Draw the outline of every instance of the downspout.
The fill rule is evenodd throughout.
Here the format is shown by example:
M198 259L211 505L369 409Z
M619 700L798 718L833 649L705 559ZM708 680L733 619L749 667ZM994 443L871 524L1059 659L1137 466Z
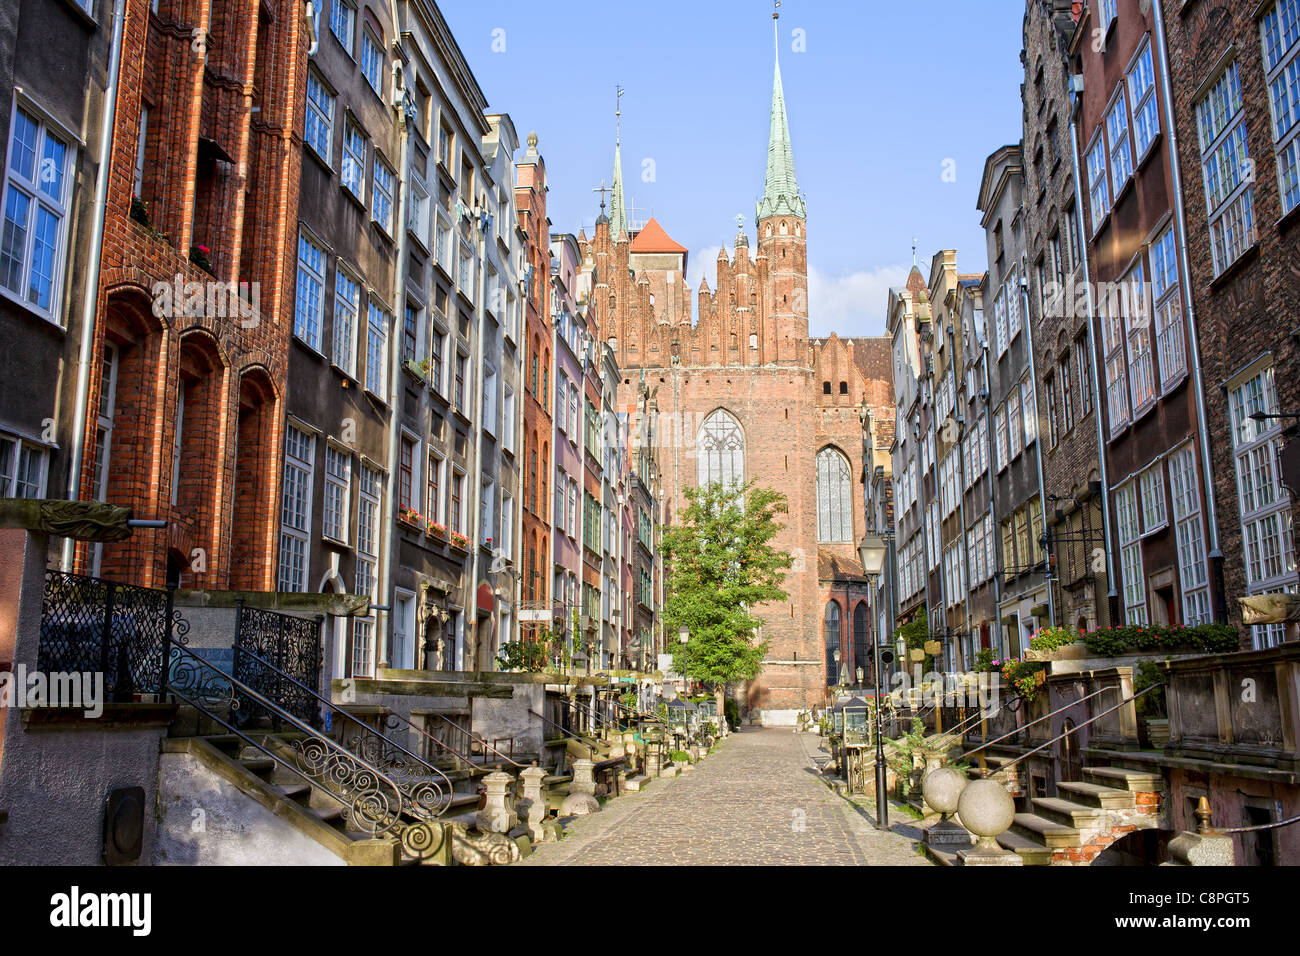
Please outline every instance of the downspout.
M1103 523L1108 590L1107 617L1110 618L1112 601L1119 596L1115 586L1113 550L1111 544L1111 520L1106 446L1100 405L1102 396L1098 367L1093 318L1095 314L1086 243L1081 234L1078 238L1080 263L1082 267L1088 314L1087 321L1089 360L1092 380L1093 408L1098 441L1099 465L1101 474ZM1084 209L1078 162L1079 155L1077 122L1082 99L1076 94L1071 109L1072 170L1075 189L1075 199L1078 221L1081 226Z
M990 533L995 535L994 552L996 556L1001 539L1001 527L998 515L994 473L995 429L990 422L987 432L988 437L984 453L984 459L986 463L985 475L988 486L989 508L991 519ZM1001 610L1003 579L1001 573L994 567L993 572L995 618L998 649L1000 655L1003 635L1003 624ZM988 368L988 344L986 339L981 345L982 389L985 395L983 415L988 419L990 415L991 392Z
M959 492L959 501L961 526L960 557L966 564L966 580L964 604L967 635L971 637L971 584L970 577L972 570L969 565L966 537L968 533L965 502L967 488L962 487ZM954 330L956 320L951 314L947 332L950 355L949 363L954 390L954 410L959 407L960 381L957 370ZM959 437L957 444L957 463L959 471L958 482L964 482L966 471L963 448ZM963 667L967 665L965 652L960 655ZM963 433L965 428L965 415L963 415Z
M469 669L477 669L478 658L484 636L479 634L476 591L481 543L482 491L483 406L484 344L486 311L487 235L484 218L487 213L487 203L483 202L480 214L472 225L478 229L478 254L479 266L475 281L476 289L477 335L474 350L476 354L470 368L477 370L479 379L470 378L475 388L474 443L473 493L472 534L469 543L470 559L468 563L469 576L467 581L466 614L472 613L475 628L474 667Z
M81 481L88 416L88 400L90 372L93 364L100 274L117 97L120 75L125 0L115 0L108 66L108 85L105 91L99 142L99 153L88 263L83 292L82 315L82 330L78 360L71 456L67 486L67 498L71 501L81 500ZM69 537L64 539L61 566L63 571L72 572L75 561L75 540Z
M1021 274L1018 281L1021 300L1021 312L1026 333L1030 376L1030 389L1035 427L1035 456L1038 480L1042 537L1043 564L1048 596L1049 622L1053 627L1056 623L1054 596L1052 584L1050 557L1046 548L1047 530L1047 500L1044 480L1040 423L1038 413L1036 386L1036 368L1032 329L1029 310L1026 252L1021 253Z
M1185 307L1191 342L1190 354L1195 390L1199 438L1205 490L1210 547L1209 557L1214 566L1215 588L1215 604L1220 605L1223 592L1221 582L1223 555L1220 548L1216 501L1213 487L1203 376L1199 353L1199 334L1193 303L1191 278L1186 253L1188 248L1185 224L1184 202L1178 153L1178 138L1169 91L1171 84L1161 0L1154 0L1153 11L1156 24L1156 36L1161 74L1164 84L1164 111L1169 140L1170 162L1174 195L1174 215L1181 253L1179 257L1182 286L1180 293ZM1216 607L1216 620L1226 621L1226 608Z
M305 16L310 38L310 43L307 52L309 58L315 55L317 51L319 43L319 38L316 31L316 0L307 0L305 7Z
M404 79L399 63L393 63L395 107L398 113L398 205L394 227L396 235L396 263L393 292L393 324L390 332L389 385L388 391L389 417L387 467L388 479L385 483L384 528L383 564L380 571L380 604L373 607L385 614L383 627L376 626L377 639L376 658L379 667L388 667L389 635L393 622L392 566L395 560L393 548L396 519L396 499L395 492L399 435L401 337L398 333L405 303L407 208L409 197L409 177L407 173L408 135ZM400 29L395 0L390 0L393 30ZM409 636L414 644L418 636L413 634Z

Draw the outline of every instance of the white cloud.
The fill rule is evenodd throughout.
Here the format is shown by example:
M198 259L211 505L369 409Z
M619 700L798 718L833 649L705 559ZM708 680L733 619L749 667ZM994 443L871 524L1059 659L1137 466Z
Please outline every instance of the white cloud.
M910 267L903 265L889 265L832 277L814 267L809 268L809 296L810 336L826 336L834 332L845 338L884 334L889 288L905 286Z
M698 293L701 277L708 277L710 288L715 292L716 268L717 256L722 247L718 244L691 251L689 258L689 264L686 279L687 283L693 294ZM692 310L696 304L692 302Z

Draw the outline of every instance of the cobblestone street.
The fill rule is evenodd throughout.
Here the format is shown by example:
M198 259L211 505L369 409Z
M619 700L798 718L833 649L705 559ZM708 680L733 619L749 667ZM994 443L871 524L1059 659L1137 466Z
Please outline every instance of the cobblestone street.
M520 865L751 865L774 864L815 865L928 865L914 846L921 832L901 810L891 814L892 832L877 832L873 825L870 807L863 810L834 793L819 780L815 763L826 758L817 736L794 734L791 730L750 728L731 735L691 772L678 778L654 780L644 793L624 795L607 803L601 813L575 820L561 842L540 847Z

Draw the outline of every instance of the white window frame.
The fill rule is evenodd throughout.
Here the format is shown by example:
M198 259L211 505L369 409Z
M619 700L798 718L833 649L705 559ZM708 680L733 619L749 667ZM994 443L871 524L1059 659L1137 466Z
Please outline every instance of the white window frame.
M1162 393L1166 393L1186 376L1186 349L1177 257L1177 244L1172 221L1151 244L1149 253L1151 273L1151 284L1157 359Z
M304 130L304 142L327 166L331 165L333 128L337 97L314 67L309 67L308 74L306 102L306 118ZM313 96L313 87L319 91L319 97ZM314 137L313 130L318 134Z
M332 362L350 377L355 378L356 338L362 287L362 283L340 264L336 265L332 347Z
M384 159L380 153L376 151L372 174L371 213L372 220L389 236L393 234L394 190L396 175L393 169Z
M326 254L324 248L308 235L305 230L300 230L297 263L297 279L295 293L294 336L315 351L320 352L323 322L324 294L326 283Z
M1269 92L1270 116L1270 133L1274 146L1282 214L1286 215L1300 204L1300 0L1280 0L1259 21L1266 85Z
M316 435L289 423L286 429L284 449L277 571L277 587L279 591L302 592L309 590L311 549L312 503L314 487L314 455ZM300 568L295 567L296 559L300 559Z
M348 543L351 473L351 453L328 442L325 446L325 475L322 517L322 536L344 544ZM341 473L338 467L341 463Z
M1256 242L1253 200L1253 176L1248 175L1250 164L1248 141L1238 62L1234 60L1226 66L1205 95L1194 106L1199 139L1202 176L1211 241L1213 271L1216 278Z
M362 31L360 66L363 76L376 94L383 98L385 85L384 68L383 43L376 37L368 25L364 25Z
M356 9L354 4L349 0L331 0L331 7L329 25L331 33L349 56L353 58L355 45ZM341 33L341 29L346 31L346 37Z
M353 117L349 116L345 119L340 172L340 184L360 201L365 203L365 191L366 173L369 143L363 128Z
M380 303L372 298L368 301L366 379L364 387L383 401L387 403L388 343L390 316Z
M1149 38L1144 38L1140 48L1133 58L1126 73L1126 83L1132 118L1130 126L1136 159L1140 164L1160 132L1160 122L1151 44Z
M1168 526L1168 511L1166 501L1164 481L1164 464L1161 459L1138 474L1136 488L1138 493L1142 527L1141 534L1147 536L1162 530Z
M1085 150L1085 171L1088 191L1089 209L1092 231L1095 236L1110 211L1112 199L1109 174L1109 164L1103 130L1104 123L1098 126L1093 139Z
M1201 503L1200 483L1198 479L1195 446L1189 442L1169 455L1170 494L1177 546L1180 588L1182 595L1183 626L1211 622L1213 614L1208 585L1208 571Z
M1115 493L1116 525L1120 543L1121 571L1121 590L1125 624L1147 624L1146 583L1143 567L1136 488L1136 483L1131 479L1118 488Z

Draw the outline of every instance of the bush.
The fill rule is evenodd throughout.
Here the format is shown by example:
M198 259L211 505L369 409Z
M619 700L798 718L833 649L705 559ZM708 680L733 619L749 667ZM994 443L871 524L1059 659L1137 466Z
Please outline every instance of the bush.
M724 715L727 722L732 729L739 727L740 720L739 709L737 702L729 697L724 700Z
M994 663L993 651L987 647L979 651L976 655L974 668L976 672L988 672L997 670Z
M1137 662L1133 682L1134 694L1139 693L1147 688L1165 681L1165 671L1153 660L1142 660ZM1150 718L1162 718L1166 716L1165 688L1161 687L1135 699L1136 716Z
M1044 668L1044 664L1012 658L993 662L999 666L1004 680L1015 692L1017 696L1031 703L1037 696L1041 688L1037 676Z
M687 751L679 750L671 751L669 756L672 763L677 764L681 764L692 763L690 755Z
M1037 630L1031 639L1030 648L1036 651L1051 651L1060 647L1076 643L1081 640L1081 635L1072 628L1048 626Z
M1090 653L1099 656L1115 656L1125 653L1148 651L1202 651L1208 653L1223 653L1237 650L1240 644L1236 628L1225 624L1209 623L1190 627L1162 625L1125 625L1097 630L1085 636L1084 641Z

